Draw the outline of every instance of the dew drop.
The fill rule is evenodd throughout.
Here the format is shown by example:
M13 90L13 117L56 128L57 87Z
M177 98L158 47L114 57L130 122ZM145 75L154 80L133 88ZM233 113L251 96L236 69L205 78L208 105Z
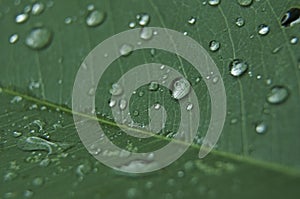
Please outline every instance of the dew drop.
M210 41L209 45L209 49L213 52L217 51L217 49L218 51L220 47L220 43L218 41L214 40Z
M92 11L87 17L86 20L86 24L91 27L94 27L99 25L104 22L105 18L105 16L106 16L104 12L96 10Z
M238 4L241 6L242 6L246 7L251 5L253 1L254 0L237 0Z
M17 131L13 131L15 132L12 132L13 137L17 138L22 136L22 132Z
M148 89L151 91L157 91L159 89L159 85L158 82L154 81L153 81L149 83Z
M19 24L22 23L26 22L28 20L29 16L27 13L22 13L18 15L17 15L15 19L15 22Z
M293 37L292 39L291 37L290 44L294 44L293 45L298 43L298 38L297 37Z
M230 64L229 66L231 75L237 77L241 76L242 75L246 72L248 68L248 64L244 61L240 59L234 59Z
M193 103L192 105L191 103L187 105L186 110L189 111L193 109Z
M142 28L142 29L140 33L140 38L146 40L147 40L151 39L153 35L153 31L152 28L146 27Z
M30 190L25 190L23 194L24 198L32 198L34 194L34 192Z
M17 42L19 38L18 34L12 34L9 39L9 43L12 44L16 43Z
M212 6L216 6L220 4L221 0L209 0L208 3L208 4Z
M144 26L148 25L150 21L150 15L149 15L145 13L143 14L137 15L137 17L139 25Z
M129 28L135 28L136 24L135 22L131 22L128 24Z
M32 184L35 186L39 186L43 185L44 181L42 177L37 177L33 179Z
M236 18L235 24L239 27L241 27L245 25L245 20L241 17L237 17L239 18Z
M95 5L94 4L91 4L87 5L87 10L89 11L93 11L95 9Z
M35 3L32 7L31 14L35 15L39 15L44 11L45 7L46 6L42 3L40 2Z
M184 78L178 78L173 81L172 90L172 96L173 98L178 100L183 98L184 97L190 92L190 86L191 88L189 81Z
M270 30L269 26L265 25L266 24L262 24L258 26L258 34L263 36L268 34Z
M50 30L46 28L33 28L29 34L28 34L26 38L25 43L29 48L36 50L42 49L46 47L51 43L52 39L52 34Z
M161 106L161 105L157 103L157 104L154 105L154 109L157 110L159 110Z
M110 106L111 108L115 106L116 104L116 100L110 100L109 104L109 108Z
M23 12L26 13L30 13L31 9L31 5L27 5L26 7L25 5Z
M67 17L64 19L64 23L67 24L71 24L72 22L72 17Z
M122 56L128 56L133 50L133 46L128 44L124 44L120 47L119 51Z
M119 102L119 107L122 111L123 110L127 107L127 101L125 99L121 99Z
M265 123L261 122L259 123L255 126L255 129L256 133L261 134L265 133L267 130L267 125Z
M292 26L296 24L300 23L300 8L290 8L292 9L288 10L282 18L281 21L281 25L285 27Z
M283 103L286 99L287 101L288 95L289 97L289 92L287 88L283 86L274 86L270 91L267 96L267 102L271 104L278 104Z
M195 17L191 17L188 21L188 22L190 25L194 25L196 22L196 18Z
M111 95L117 96L122 94L123 92L123 90L120 84L116 83L114 83L109 91Z

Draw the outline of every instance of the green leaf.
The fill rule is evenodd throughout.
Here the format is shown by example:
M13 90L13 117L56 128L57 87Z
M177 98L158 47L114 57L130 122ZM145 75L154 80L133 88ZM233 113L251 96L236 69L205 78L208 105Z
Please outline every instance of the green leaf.
M299 38L299 24L288 28L281 27L280 20L288 9L300 6L297 0L282 1L276 0L254 1L250 7L242 7L235 1L223 1L217 6L211 6L197 0L187 0L183 1L169 0L160 1L156 0L142 1L133 0L97 1L93 2L96 9L106 13L105 21L97 27L89 27L84 23L88 12L86 8L91 2L80 0L53 1L42 1L46 6L44 12L37 16L31 16L24 24L16 24L13 18L32 2L1 0L0 5L1 46L0 100L1 109L0 114L0 172L2 179L0 190L0 198L20 198L32 196L36 198L118 198L122 197L131 198L191 198L195 197L212 198L284 198L295 198L299 193L300 173L299 116L300 112L299 99L300 95L299 44L291 45L289 39L295 36ZM209 41L214 40L221 42L221 48L216 52L209 52L221 72L226 90L228 112L224 128L216 149L203 159L198 159L199 143L195 142L181 158L162 170L142 175L131 175L118 172L102 164L89 154L79 139L73 120L71 106L71 95L76 74L83 60L94 47L111 36L128 29L129 22L134 21L138 13L148 13L151 17L150 26L165 27L186 33L209 51ZM120 130L111 119L112 115L107 103L111 86L128 70L138 64L154 62L169 65L181 72L190 80L199 100L201 111L201 120L197 140L204 136L208 127L210 115L210 99L204 82L195 83L199 76L190 64L171 54L158 50L152 55L149 49L135 52L114 62L106 72L96 91L97 110L100 123L111 136L119 135ZM159 95L150 95L147 86L138 88L137 93L144 92L143 97L133 96L129 103L131 113L136 110L140 113L134 118L136 122L147 124L148 118L147 108L157 101L162 101L168 112L168 119L166 125L166 133L175 132L178 127L177 103L170 98L170 93L166 90ZM53 39L50 45L44 49L35 51L23 44L29 31L41 24L53 32ZM150 140L142 141L131 139L128 147L127 137L116 136L114 144L141 151L148 151L154 148L159 148L171 140L161 135ZM62 147L49 155L49 149L28 151L20 149L20 140L30 136L39 137ZM277 105L267 104L266 97L274 85L283 85L289 90L289 97L284 103ZM251 75L245 74L238 79L229 74L229 62L236 58L243 59L248 63ZM257 35L257 27L261 24L267 24L270 28L270 32L264 36ZM268 126L265 134L256 134L255 125L262 121ZM8 38L15 33L19 34L19 40L14 44L8 43ZM242 16L245 20L244 27L236 27L235 19ZM198 18L194 25L187 24L191 16ZM74 20L69 24L64 23L68 16Z

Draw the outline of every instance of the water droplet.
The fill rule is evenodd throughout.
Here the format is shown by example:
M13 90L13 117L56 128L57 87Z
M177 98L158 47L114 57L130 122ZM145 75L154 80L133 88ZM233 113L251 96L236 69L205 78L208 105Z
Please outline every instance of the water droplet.
M91 87L88 92L88 95L93 96L95 95L95 91L96 92L94 87Z
M213 77L212 82L213 80L214 85L215 84L219 81L219 77L218 76L214 76L216 77Z
M104 22L105 16L106 16L104 12L96 10L92 11L87 17L86 20L86 24L91 27L94 27L99 25Z
M19 24L22 23L26 22L28 20L29 16L27 13L22 13L18 15L17 15L15 19L15 22Z
M157 103L157 104L154 105L154 109L157 110L159 110L161 106L161 105Z
M4 179L2 180L7 181L11 181L17 177L18 176L17 173L9 171L10 172L8 172L4 175Z
M144 94L143 90L142 92L141 90L138 94L139 97L142 97Z
M189 111L193 109L193 103L192 105L191 103L187 105L186 110Z
M46 28L33 28L29 34L28 34L26 38L25 43L28 47L35 50L42 49L46 47L51 43L52 39L52 34L50 30Z
M137 17L139 25L144 26L148 25L150 21L150 15L149 15L145 13L143 14L137 15Z
M153 81L149 83L148 89L151 91L157 91L159 88L159 83L155 81Z
M122 56L128 56L133 50L133 46L128 44L124 44L120 47L119 51Z
M119 107L122 111L123 110L127 107L127 101L125 99L121 99L119 103Z
M142 28L142 29L140 33L140 38L146 40L147 40L151 39L153 35L153 31L152 28L146 27Z
M244 61L240 59L234 59L230 64L229 66L231 75L237 77L242 75L246 72L248 68L248 64Z
M13 137L17 138L21 136L22 136L22 132L17 131L13 131L15 132L12 132Z
M210 41L209 45L209 49L213 52L217 51L220 47L220 43L218 41L214 40Z
M17 42L19 38L18 34L12 34L9 39L9 43L13 44Z
M16 103L20 102L23 98L20 96L15 96L15 98L14 96L10 102L11 103Z
M292 9L288 10L282 18L281 21L281 25L285 27L292 26L296 24L300 23L300 8L290 8Z
M191 17L188 21L189 24L194 25L196 22L196 18L195 17Z
M87 5L87 10L89 11L93 11L95 9L95 5L94 4L91 4Z
M27 5L26 7L25 5L23 12L25 13L29 13L31 10L31 5Z
M237 17L239 18L236 18L235 24L239 27L241 27L245 25L245 20L241 17Z
M246 6L244 7L249 6L252 4L253 0L237 0L237 1L240 6Z
M267 102L269 102L271 104L278 104L282 103L288 98L289 94L289 92L287 88L283 86L274 86L271 90L267 96Z
M293 37L292 39L291 37L290 43L293 44L293 45L298 43L298 38L297 37Z
M110 100L109 104L109 108L110 106L111 108L115 106L116 104L116 100Z
M45 6L42 2L39 2L35 3L32 7L31 14L35 15L39 15L40 14L44 11L45 7Z
M260 75L258 75L255 77L259 80L263 77Z
M259 123L255 126L255 130L258 134L262 134L266 132L267 130L267 125L265 123L261 122Z
M44 182L43 178L41 177L37 177L33 179L32 184L35 186L41 186Z
M71 24L72 22L72 17L67 17L64 19L64 23L67 24Z
M214 6L215 6L220 4L221 0L209 0L208 3L209 5Z
M117 96L122 94L123 92L123 90L120 84L116 83L114 83L109 91L111 95Z
M132 187L133 188L129 188L127 191L127 197L130 198L135 198L137 194L138 190L137 192L137 189Z
M128 24L129 28L135 28L136 24L135 22L131 22Z
M266 82L267 85L271 85L272 84L272 80L271 79L267 79Z
M172 90L172 97L179 100L180 99L181 99L187 95L190 91L190 86L191 88L189 81L184 78L178 78L173 81Z
M267 35L268 34L270 30L269 26L265 25L266 24L262 24L258 26L258 34L261 35Z
M23 194L23 195L25 198L29 198L33 197L34 193L33 191L29 190L25 190Z
M183 31L183 35L185 35L185 36L189 34L185 31L184 33Z
M180 178L184 177L184 172L182 171L178 171L177 174L178 177Z

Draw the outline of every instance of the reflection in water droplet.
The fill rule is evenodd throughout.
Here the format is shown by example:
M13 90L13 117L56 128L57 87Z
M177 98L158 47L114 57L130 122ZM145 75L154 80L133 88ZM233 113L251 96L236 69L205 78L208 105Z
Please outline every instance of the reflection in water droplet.
M130 54L133 50L133 46L128 44L124 44L120 47L119 51L122 56L126 56Z
M142 28L142 29L140 33L140 38L146 40L152 39L150 38L153 36L153 32L152 28L146 27Z
M221 0L209 0L208 3L209 5L214 6L215 6L220 4Z
M271 90L267 96L267 102L269 102L271 104L278 104L282 103L288 98L289 94L289 92L287 88L283 86L274 86Z
M32 7L31 14L35 15L39 15L40 14L44 11L45 6L42 2L39 2L35 3Z
M184 78L177 78L179 79L175 79L172 86L172 97L179 100L180 99L181 99L187 95L190 91L190 86L191 88L189 81Z
M239 27L241 27L245 25L245 20L241 17L237 17L239 18L236 18L235 24Z
M290 8L292 9L288 10L282 18L281 21L281 25L285 27L292 26L296 24L300 23L300 8Z
M258 134L262 134L266 132L267 130L267 125L265 123L261 122L262 123L258 123L255 128L255 130Z
M52 34L50 30L46 28L33 28L29 34L28 34L26 38L25 43L29 48L37 50L40 49L47 47L51 42L52 40Z
M231 75L237 77L242 75L246 72L248 68L248 64L244 61L240 59L234 59L230 64L229 66Z
M15 34L11 35L9 39L9 43L13 44L17 42L19 38L18 34Z
M258 34L261 35L267 35L268 34L270 30L269 26L265 25L266 24L262 24L258 26Z
M220 47L220 43L218 41L214 40L210 41L209 45L209 49L213 52L217 51Z
M298 42L298 38L297 37L293 37L292 39L291 37L290 43L293 44L297 44Z
M252 4L253 0L237 0L238 4L242 6L250 6Z
M30 17L29 16L27 13L23 13L18 15L17 15L15 19L15 22L19 24L22 23L24 23L26 21L28 21L26 20Z
M110 90L109 89L110 94L115 96L120 95L123 93L123 89L120 84L116 83L112 84L112 86Z
M87 16L86 20L86 24L91 27L94 27L99 25L104 22L105 17L105 13L101 11L95 10L93 11Z

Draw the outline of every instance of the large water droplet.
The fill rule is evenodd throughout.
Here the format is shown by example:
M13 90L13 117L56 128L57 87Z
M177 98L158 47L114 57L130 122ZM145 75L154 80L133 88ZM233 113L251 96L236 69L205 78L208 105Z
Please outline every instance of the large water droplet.
M245 22L245 20L241 17L237 17L239 18L236 18L235 24L239 27L240 27L244 26Z
M15 34L11 35L9 39L9 43L13 44L17 42L19 38L18 34Z
M26 38L25 43L28 47L35 50L42 49L46 47L51 43L52 39L52 34L50 30L46 28L33 28L29 34L28 34Z
M40 14L44 11L45 6L42 2L39 2L35 3L32 7L31 14L35 15L39 15Z
M220 43L218 41L214 40L210 41L209 45L209 49L213 52L217 51L217 49L218 51L220 47Z
M244 7L249 6L252 4L253 0L237 0L238 4L242 6L246 6Z
M212 6L216 6L220 4L221 0L209 0L208 3L208 4Z
M153 35L153 30L152 29L148 27L144 27L144 29L143 27L140 33L140 38L146 40L152 39L151 38Z
M172 90L172 97L179 100L180 99L181 99L187 95L190 91L190 87L191 87L190 83L184 78L179 78L173 81Z
M300 8L290 8L292 9L288 10L282 18L281 21L281 25L285 27L290 26L292 26L296 24L300 23Z
M237 77L242 75L246 72L248 68L248 64L244 61L240 59L234 59L230 64L229 66L231 75Z
M271 90L267 96L267 102L269 102L271 104L278 104L282 103L288 98L289 94L289 92L287 88L283 86L274 86Z
M86 24L91 27L94 27L99 25L104 22L105 17L105 13L101 11L95 10L93 11L87 16L86 20Z
M18 15L17 15L15 19L15 22L19 24L22 23L23 23L28 20L29 16L27 13L22 13Z
M126 56L130 54L133 50L133 46L128 44L124 44L120 47L119 51L122 56Z
M269 26L265 25L266 24L262 24L258 26L258 34L261 35L267 35L268 34L270 30Z

